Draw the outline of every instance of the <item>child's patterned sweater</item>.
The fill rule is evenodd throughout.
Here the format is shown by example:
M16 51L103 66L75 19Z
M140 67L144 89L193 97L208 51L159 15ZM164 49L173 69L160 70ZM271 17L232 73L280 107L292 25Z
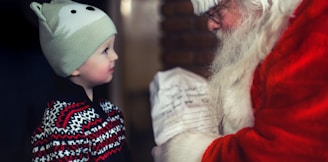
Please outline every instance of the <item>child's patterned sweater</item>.
M32 151L33 161L107 161L127 161L128 155L122 111L116 106L112 104L106 99L102 99L95 96L93 101L89 100L82 87L74 84L65 79L58 88L54 98L48 103L43 116L41 124L34 131L32 135Z

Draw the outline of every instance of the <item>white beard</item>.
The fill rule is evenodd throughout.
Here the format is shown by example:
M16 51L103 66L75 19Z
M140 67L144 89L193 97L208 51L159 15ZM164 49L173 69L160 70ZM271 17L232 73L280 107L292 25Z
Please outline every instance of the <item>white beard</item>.
M211 110L218 114L219 131L221 135L231 134L236 132L242 128L246 127L250 127L254 125L254 120L250 89L252 84L254 71L259 64L270 52L282 32L286 27L288 23L287 23L292 13L301 0L297 0L293 5L277 1L273 5L270 12L264 15L261 15L260 18L255 15L246 15L245 17L238 26L237 29L223 33L218 33L217 35L223 44L219 49L216 57L213 62L212 68L213 74L211 78L209 87L213 110Z

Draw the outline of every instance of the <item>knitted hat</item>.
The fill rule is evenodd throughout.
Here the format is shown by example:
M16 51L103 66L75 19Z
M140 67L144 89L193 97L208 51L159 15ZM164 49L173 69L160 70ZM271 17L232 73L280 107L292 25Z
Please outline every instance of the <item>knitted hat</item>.
M217 4L218 4L218 2L222 1L220 0L191 0L194 10L194 13L198 15L199 15L205 12L209 9Z
M42 50L46 58L56 73L60 76L65 77L69 76L72 72L80 67L96 50L100 45L117 32L115 25L106 13L96 7L85 4L78 3L70 0L53 0L49 3L45 3L41 4L33 1L30 6L31 8L39 18L39 24L40 42Z

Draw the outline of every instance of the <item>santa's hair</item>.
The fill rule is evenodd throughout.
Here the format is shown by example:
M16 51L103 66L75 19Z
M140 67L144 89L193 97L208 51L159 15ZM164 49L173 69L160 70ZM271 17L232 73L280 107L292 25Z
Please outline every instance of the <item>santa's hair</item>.
M249 7L255 10L261 10L264 12L269 9L272 4L279 1L279 3L284 2L286 1L283 0L235 0L240 2L237 3L244 3ZM194 13L197 15L199 15L205 12L222 1L227 1L225 0L191 0L194 9ZM293 3L291 2L286 2L288 3ZM288 4L285 6L289 6L289 4Z

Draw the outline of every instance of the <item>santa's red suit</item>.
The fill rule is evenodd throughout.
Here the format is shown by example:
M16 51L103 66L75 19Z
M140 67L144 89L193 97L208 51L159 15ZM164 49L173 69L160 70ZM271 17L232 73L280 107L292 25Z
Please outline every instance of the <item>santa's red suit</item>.
M319 162L328 161L328 42L328 0L303 0L294 12L294 16L290 18L288 27L282 34L272 50L261 63L259 63L255 70L251 88L251 98L253 110L254 123L252 127L243 128L235 133L216 138L188 132L177 136L154 152L155 160L162 161L189 160L200 159L205 162L216 161L214 162L224 161L243 162L248 161L279 162L286 161L290 162L301 161L314 161ZM199 156L195 158L191 157Z

